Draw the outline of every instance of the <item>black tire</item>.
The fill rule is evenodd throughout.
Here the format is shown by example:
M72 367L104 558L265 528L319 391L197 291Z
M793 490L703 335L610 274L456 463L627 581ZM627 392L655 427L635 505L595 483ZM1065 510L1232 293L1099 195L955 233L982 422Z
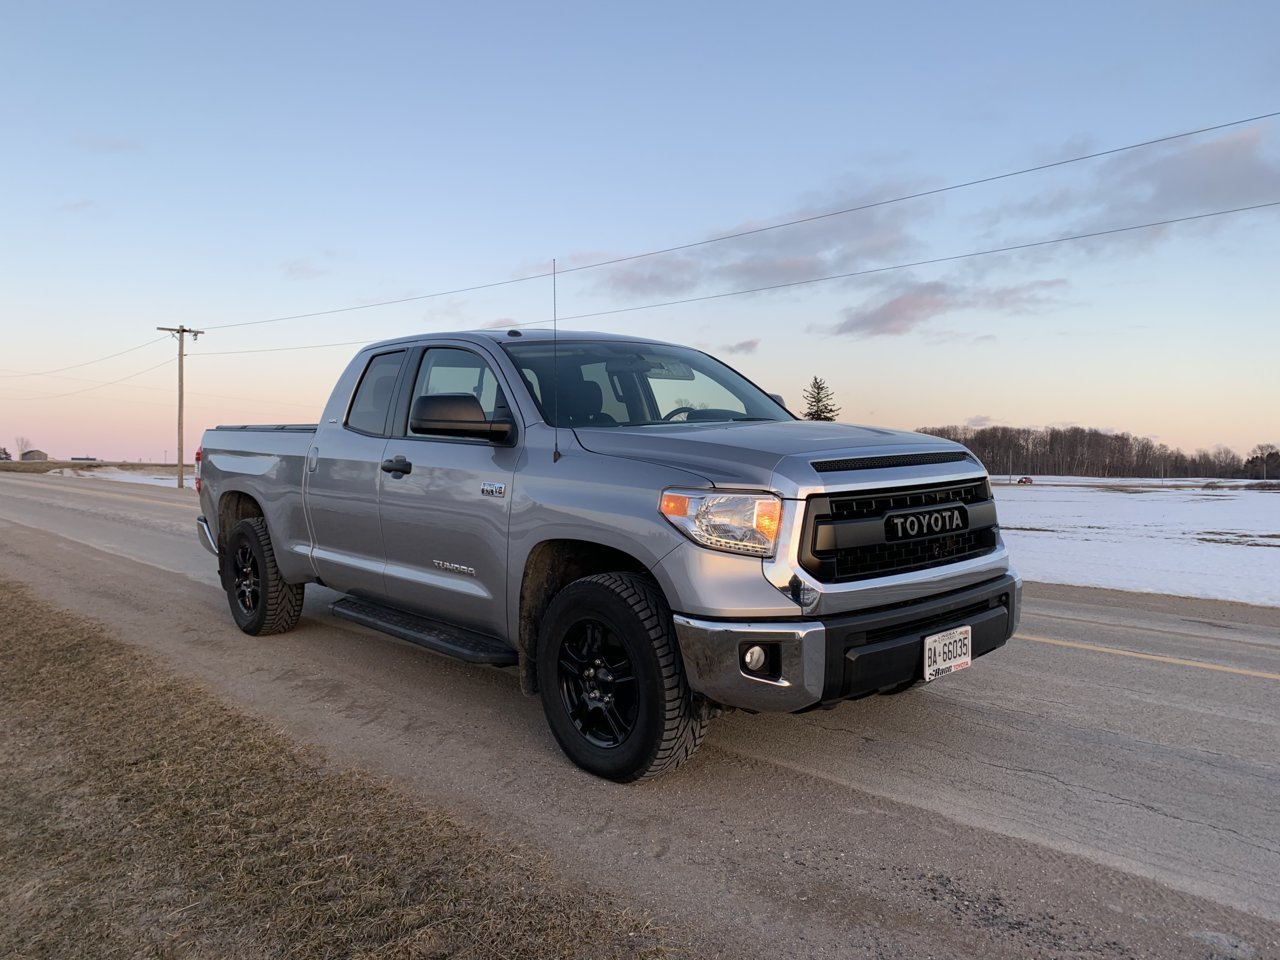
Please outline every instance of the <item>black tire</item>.
M705 737L709 716L708 704L693 694L686 680L668 605L654 583L633 573L606 573L582 578L568 585L552 601L543 620L537 655L538 683L547 720L564 753L584 771L618 782L633 782L673 770L694 753Z
M295 626L301 614L305 585L285 583L279 572L265 520L259 517L245 519L236 524L227 538L223 555L223 582L233 617L241 630L250 635L268 635L286 632Z

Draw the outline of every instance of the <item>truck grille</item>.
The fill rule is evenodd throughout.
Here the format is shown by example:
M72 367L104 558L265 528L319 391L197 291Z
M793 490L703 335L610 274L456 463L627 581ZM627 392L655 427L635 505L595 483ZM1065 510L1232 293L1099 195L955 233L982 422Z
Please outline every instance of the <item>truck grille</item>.
M873 521L893 511L939 506L950 503L973 504L989 503L991 497L987 479L966 481L867 491L813 498L809 501L805 524L805 535L800 557L801 566L822 583L846 582L931 568L985 555L996 549L996 526L987 526L905 541L865 543L857 546L817 551L815 534L819 525L842 521Z

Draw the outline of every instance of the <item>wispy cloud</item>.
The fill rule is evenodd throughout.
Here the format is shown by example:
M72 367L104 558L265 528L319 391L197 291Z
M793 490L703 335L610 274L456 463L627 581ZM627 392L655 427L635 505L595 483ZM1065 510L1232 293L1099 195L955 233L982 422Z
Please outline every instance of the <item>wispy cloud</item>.
M976 415L969 418L965 421L965 426L975 429L981 429L994 424L995 422L993 418L987 415Z
M96 201L89 199L82 199L80 200L59 205L57 209L61 212L77 214L86 212L96 206Z
M1055 278L1005 286L985 285L967 285L945 280L900 282L877 302L862 306L845 308L841 322L830 328L830 332L863 338L879 336L901 336L912 332L929 321L961 311L982 310L993 313L1023 313L1045 307L1054 302L1049 292L1066 284L1065 279Z
M1260 125L1217 136L1154 146L1071 167L1018 184L1017 194L1032 199L984 201L957 211L950 223L934 223L953 195L892 203L834 217L821 215L912 194L940 184L902 179L840 186L806 196L795 208L771 219L744 221L705 233L706 238L748 234L582 273L595 290L629 304L678 299L798 283L964 252L1097 231L1280 199L1280 164L1269 129ZM1176 232L1222 230L1228 221L1208 221L1198 225L1161 228L975 258L951 264L945 275L919 280L898 269L828 283L821 289L858 297L837 314L833 325L818 320L810 329L857 337L902 336L918 331L930 338L993 336L988 333L960 334L932 328L930 323L964 310L1017 315L1064 303L1069 287L1066 268L1043 265L1103 256L1138 255ZM1094 145L1078 141L1061 145L1048 158L1085 152ZM609 257L595 252L560 261L576 265ZM821 219L753 232L808 217Z
M931 201L912 201L782 227L602 269L598 284L602 290L631 297L649 296L675 297L699 292L769 286L858 270L894 258L909 256L926 248L923 229L939 206ZM921 183L888 182L830 191L768 221L743 221L708 233L708 237L726 236L872 203L921 189Z
M1118 192L1128 197L1117 203L1114 195L1097 204L1110 212L1125 212L1135 219L1155 219L1247 205L1280 198L1280 157L1265 155L1262 126L1233 132L1211 140L1190 143L1180 149L1158 151L1151 155L1140 152L1113 160L1098 178L1104 184L1119 188Z
M1194 139L1117 155L1089 168L1087 176L1074 184L1051 189L1026 200L995 206L980 217L991 237L1005 238L1004 227L1010 223L1041 225L1046 235L1072 235L1235 208L1280 199L1280 156L1268 152L1267 127L1260 125L1204 139ZM1192 230L1206 233L1222 229L1231 221L1213 218L1196 224L1156 228L1073 243L1070 248L1089 256L1122 249L1141 254L1174 233ZM1054 247L1017 254L1018 263L1059 255ZM1007 267L1013 258L994 259L985 268Z
M754 354L758 348L760 343L760 338L754 338L723 346L720 352L728 354Z

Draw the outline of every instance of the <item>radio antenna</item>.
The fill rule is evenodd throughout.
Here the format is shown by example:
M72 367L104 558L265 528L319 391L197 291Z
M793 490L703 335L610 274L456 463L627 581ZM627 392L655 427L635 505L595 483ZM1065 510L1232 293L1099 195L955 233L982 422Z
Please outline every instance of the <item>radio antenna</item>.
M558 446L558 426L561 415L559 403L558 344L557 272L556 259L552 259L552 282L553 304L553 404L555 420L553 426L554 431L553 454L553 463L561 460L561 453Z

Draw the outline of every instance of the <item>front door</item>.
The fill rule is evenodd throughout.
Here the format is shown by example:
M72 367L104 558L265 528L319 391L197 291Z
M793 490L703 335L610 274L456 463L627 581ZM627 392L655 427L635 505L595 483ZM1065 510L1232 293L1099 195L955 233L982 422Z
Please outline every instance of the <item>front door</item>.
M405 414L415 398L426 395L469 393L477 397L487 418L512 416L499 375L485 357L469 348L440 346L427 348L417 357L412 389L396 408L399 419L383 454L388 460L402 457L412 466L410 473L381 475L380 513L386 560L384 580L389 601L441 620L492 635L506 635L506 601L508 524L518 446L504 446L483 440L412 434L407 428Z

